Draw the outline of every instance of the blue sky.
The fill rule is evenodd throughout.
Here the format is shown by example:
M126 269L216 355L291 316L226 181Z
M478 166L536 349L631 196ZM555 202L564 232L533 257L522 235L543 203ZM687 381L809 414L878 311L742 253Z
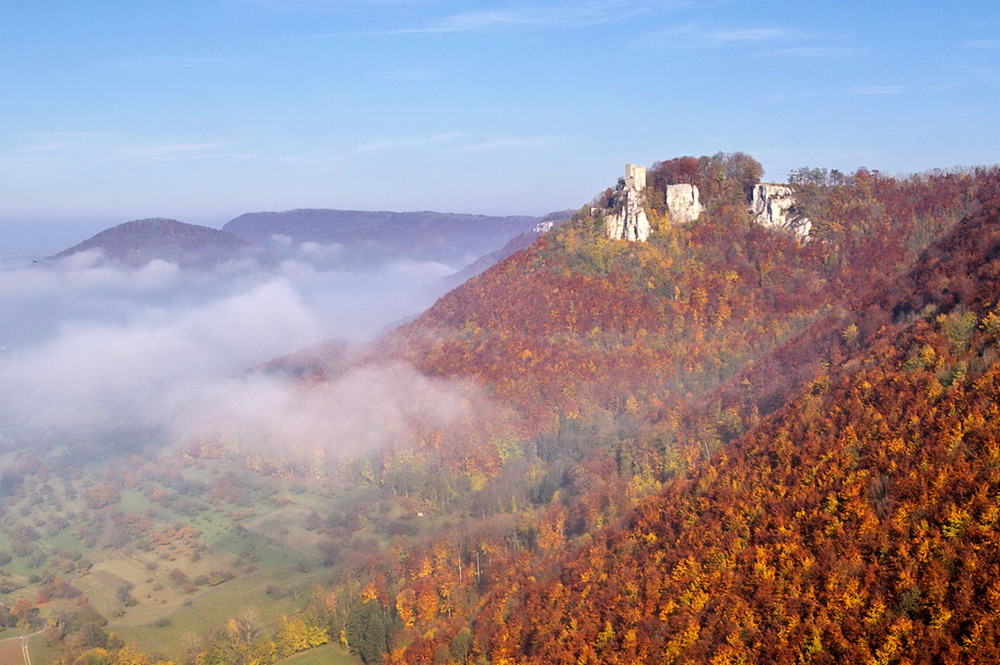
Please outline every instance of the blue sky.
M92 1L0 0L0 223L84 221L102 228L134 218L161 216L217 226L245 211L314 207L536 214L581 205L618 178L626 161L647 165L670 157L742 150L761 160L769 180L784 181L790 168L808 165L852 170L861 165L891 173L1000 162L1000 4L994 0L938 2L604 0L600 1L298 0Z

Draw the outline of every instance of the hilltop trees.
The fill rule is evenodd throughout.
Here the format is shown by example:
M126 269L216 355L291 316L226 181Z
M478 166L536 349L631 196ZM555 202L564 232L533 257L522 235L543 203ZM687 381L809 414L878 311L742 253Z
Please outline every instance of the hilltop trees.
M656 210L662 211L665 205L666 185L684 183L696 185L699 189L702 201L708 205L710 211L730 205L741 206L745 203L748 192L763 176L763 167L755 158L743 152L725 153L720 152L713 155L696 158L687 156L655 163L647 173L648 192L646 201Z

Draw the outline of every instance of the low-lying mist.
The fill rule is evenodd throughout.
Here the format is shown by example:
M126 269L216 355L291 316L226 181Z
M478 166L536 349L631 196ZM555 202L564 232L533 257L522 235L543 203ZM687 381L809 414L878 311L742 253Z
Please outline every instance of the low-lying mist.
M305 444L346 452L379 446L407 409L421 403L425 416L446 422L467 407L465 386L426 378L404 365L372 366L351 371L323 386L305 385L281 374L246 371L257 365L331 338L362 345L394 322L424 310L444 290L442 278L457 267L431 262L398 261L365 271L338 270L331 260L342 248L308 243L294 246L279 238L285 252L280 260L247 258L196 271L157 259L134 271L111 264L97 250L79 253L62 260L0 270L0 450L106 443L109 449L181 445L206 437L251 440L288 451Z

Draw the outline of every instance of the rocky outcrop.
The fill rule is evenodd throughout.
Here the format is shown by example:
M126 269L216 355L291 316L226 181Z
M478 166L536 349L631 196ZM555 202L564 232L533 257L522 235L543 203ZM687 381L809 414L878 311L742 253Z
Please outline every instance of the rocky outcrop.
M648 239L651 229L646 213L642 206L640 192L634 189L624 188L616 195L615 208L605 216L606 233L608 238L643 242Z
M767 183L759 183L752 189L751 204L751 211L756 223L769 228L789 233L800 241L805 241L808 237L811 227L811 221L797 210L793 189L786 185Z
M695 220L702 213L703 208L699 200L699 191L696 185L690 184L672 184L666 186L666 201L670 223L687 223Z
M644 167L638 167L632 164L626 164L626 177L620 182L611 199L612 208L605 213L605 222L606 234L609 239L618 239L643 242L648 239L651 229L646 213L642 205L643 191L645 187L646 171Z

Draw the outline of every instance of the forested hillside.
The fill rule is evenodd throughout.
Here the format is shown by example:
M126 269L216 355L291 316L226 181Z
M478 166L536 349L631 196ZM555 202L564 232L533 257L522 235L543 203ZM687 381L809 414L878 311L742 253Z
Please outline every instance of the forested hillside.
M639 506L621 527L610 530L533 578L526 573L489 599L475 624L494 662L778 662L990 662L997 661L1000 555L997 415L1000 272L1000 199L995 199L924 254L917 268L856 312L837 345L822 352L829 360L805 390L790 396L785 406L697 469Z
M800 455L791 468L807 477L827 449L798 430L777 436L771 411L806 409L810 418L825 407L859 433L867 428L866 410L832 388L831 366L853 368L866 357L877 374L893 367L883 339L899 334L912 306L939 329L963 328L965 336L989 316L991 282L976 283L976 267L992 258L976 252L998 221L990 202L996 191L996 172L938 173L896 180L863 170L847 177L804 170L803 205L815 223L816 238L806 246L747 223L737 187L724 180L702 223L670 228L663 218L648 244L605 241L599 221L585 209L568 225L442 299L390 342L426 373L475 374L520 415L519 445L497 445L492 465L476 471L497 474L479 493L501 493L493 507L507 506L523 520L491 555L486 597L469 607L474 650L494 662L647 659L670 644L677 656L716 655L734 632L709 633L699 642L692 640L712 618L703 605L721 591L705 587L704 598L678 592L678 607L694 602L697 610L674 622L665 589L634 586L650 567L667 577L676 569L656 552L619 570L614 561L629 561L625 552L642 542L681 560L698 552L697 565L730 566L720 553L719 532L730 529L723 513L742 498L748 511L774 518L780 512L760 510L765 497L788 507L790 521L803 507L792 492L811 492L799 478L770 477L763 460ZM407 663L444 645L442 634L461 635L462 625L451 606L434 619L417 616L393 658ZM662 486L667 489L633 516L680 514L665 530L622 536L621 553L609 544L588 546L592 538L614 538L601 531ZM756 663L792 651L765 631L743 639L742 653ZM812 652L846 658L868 652L844 650L857 636L821 638L840 615L818 628ZM970 359L939 354L926 361L929 371L951 387L953 370L968 381ZM859 378L873 396L885 390L903 414L912 390ZM764 521L736 531L771 543L788 527ZM922 248L984 202L986 208L920 257ZM755 579L727 577L723 589L739 596ZM426 449L421 461L437 472L449 461ZM742 470L738 480L714 480L725 463ZM914 506L942 497L910 488ZM427 587L417 576L402 587L405 597ZM936 296L923 293L927 272L936 270ZM750 609L748 622L776 615L767 607ZM948 430L945 423L930 419L924 437ZM700 545L687 545L677 532L683 525ZM707 478L720 485L716 498L706 499ZM812 514L801 529L827 529ZM838 555L825 550L808 550L807 560ZM873 658L882 646L875 631L871 636ZM739 607L718 597L720 613ZM639 605L639 592L662 605ZM853 468L840 458L837 469L848 476ZM912 481L922 488L933 480L920 474ZM452 557L472 556L456 543ZM887 547L914 547L903 538ZM806 616L795 616L792 625L808 624ZM755 442L764 450L743 454ZM892 531L869 524L883 536ZM808 533L812 546L822 534ZM798 600L794 585L787 598Z
M285 500L266 482L254 489L287 518L285 533L306 534L320 560L296 613L248 633L236 619L188 645L179 659L206 665L276 662L296 631L340 643L364 663L739 662L962 662L993 659L1000 606L996 435L1000 326L1000 172L974 168L894 178L863 169L851 174L801 168L792 177L801 211L814 223L807 242L751 224L745 193L761 176L760 164L744 153L667 160L650 168L646 205L654 231L645 244L606 239L600 212L608 191L552 232L452 291L419 317L364 350L322 346L269 365L261 371L293 373L307 396L356 373L383 371L425 381L428 394L396 411L379 446L339 456L317 439L268 448L223 432L187 444L183 459L199 464L240 466L275 483L299 483L308 493ZM671 224L663 200L666 185L697 183L707 212L691 224ZM228 477L205 480L212 493L239 505ZM82 653L73 628L60 645L67 664ZM132 471L171 488L153 466ZM103 645L116 665L116 642ZM227 518L242 511L223 502Z

